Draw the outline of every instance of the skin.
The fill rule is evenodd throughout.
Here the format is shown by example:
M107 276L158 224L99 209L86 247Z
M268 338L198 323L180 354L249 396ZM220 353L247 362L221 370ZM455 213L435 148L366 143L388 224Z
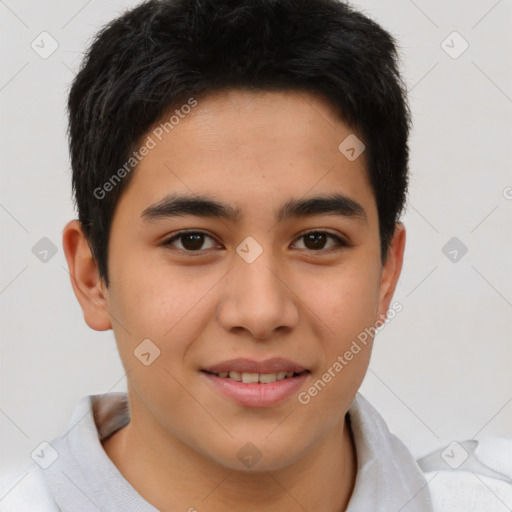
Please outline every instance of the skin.
M256 92L229 90L198 99L198 105L140 162L114 213L108 253L109 287L104 286L78 220L69 221L63 232L63 245L70 272L72 285L87 324L97 331L113 329L122 362L126 370L132 421L103 443L104 449L126 479L148 501L162 511L197 509L212 512L229 509L246 511L319 510L329 512L345 510L354 486L357 460L352 435L344 417L367 371L373 339L306 405L299 404L296 394L273 407L255 408L241 406L214 389L199 370L236 356L260 360L278 355L293 360L311 371L300 391L308 390L365 329L385 317L401 271L405 241L405 226L397 224L385 265L381 263L377 207L365 166L364 154L350 162L337 147L352 131L322 98L302 91ZM144 223L140 213L170 192L205 194L242 210L243 218L237 222L188 215ZM363 206L367 219L324 214L275 222L274 213L287 200L335 193L346 195ZM161 244L184 228L205 232L204 245L192 255L190 239L176 239L171 247ZM246 263L235 250L248 235L254 238L264 251L253 263ZM160 356L146 367L133 354L143 339L150 339L161 350ZM241 463L236 454L249 441L263 454L261 460L250 470ZM329 237L318 250L302 236L306 230L326 231L349 242L345 247Z

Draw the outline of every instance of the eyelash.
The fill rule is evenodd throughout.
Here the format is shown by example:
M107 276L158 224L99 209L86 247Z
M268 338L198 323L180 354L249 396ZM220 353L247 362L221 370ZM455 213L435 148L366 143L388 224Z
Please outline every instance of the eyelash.
M318 230L311 230L300 235L297 239L298 240L312 234L324 234L336 241L338 247L333 247L326 249L313 250L307 249L301 249L309 252L313 254L317 253L321 254L330 253L345 248L349 246L348 242L330 232ZM163 242L162 241L162 246L166 247L170 247L174 241L179 239L185 235L200 234L215 240L215 238L203 231L191 230L189 231L181 231L177 233ZM189 255L199 255L207 251L207 250L202 249L194 251L176 248L174 249L185 253Z

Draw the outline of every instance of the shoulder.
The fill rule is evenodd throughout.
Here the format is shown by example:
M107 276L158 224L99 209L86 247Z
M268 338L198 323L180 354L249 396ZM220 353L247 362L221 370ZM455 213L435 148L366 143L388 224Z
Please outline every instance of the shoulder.
M31 464L22 470L14 470L8 471L0 477L0 512L44 512L60 512L59 508L55 502L49 489L46 483L42 469L35 464Z
M512 510L512 439L494 438L480 440L455 441L434 451L418 460L418 464L423 471L429 487L433 505L434 512L480 512L484 510L488 512L501 512L507 510Z

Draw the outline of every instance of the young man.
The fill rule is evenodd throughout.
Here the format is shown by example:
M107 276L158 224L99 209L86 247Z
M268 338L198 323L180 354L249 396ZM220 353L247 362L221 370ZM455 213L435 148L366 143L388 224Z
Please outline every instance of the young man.
M127 378L128 392L86 396L77 406L66 433L44 447L30 477L29 492L17 491L0 503L6 510L135 511L426 511L434 510L427 478L402 442L392 435L378 413L358 392L368 366L375 333L395 306L391 301L402 266L406 231L399 221L407 189L409 115L392 37L369 18L334 0L264 0L258 1L170 0L143 3L103 29L91 46L69 96L71 160L78 219L67 223L62 236L72 285L88 326L97 331L112 329ZM426 467L435 471L439 456Z

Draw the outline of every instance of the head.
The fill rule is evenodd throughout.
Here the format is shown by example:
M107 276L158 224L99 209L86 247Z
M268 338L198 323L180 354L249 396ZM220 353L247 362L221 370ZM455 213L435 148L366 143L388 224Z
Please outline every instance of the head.
M281 468L311 450L343 423L343 417L365 375L373 341L371 336L338 372L334 366L363 331L385 319L401 268L406 234L400 220L407 188L409 114L398 69L396 47L392 37L376 23L336 0L264 0L260 1L177 0L145 2L112 22L96 36L72 85L69 98L69 139L78 219L65 226L63 241L74 289L89 327L99 330L113 329L123 364L127 371L133 418L207 458L240 470L239 449L249 441L264 454L260 467ZM242 358L260 362L281 357L304 369L293 395L266 405L237 401L220 391L211 374L223 371L229 359ZM312 393L314 400L297 399L320 379L326 385ZM294 419L267 435L290 410Z

